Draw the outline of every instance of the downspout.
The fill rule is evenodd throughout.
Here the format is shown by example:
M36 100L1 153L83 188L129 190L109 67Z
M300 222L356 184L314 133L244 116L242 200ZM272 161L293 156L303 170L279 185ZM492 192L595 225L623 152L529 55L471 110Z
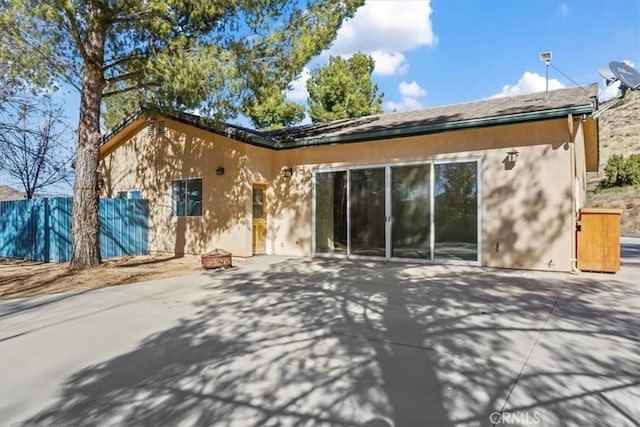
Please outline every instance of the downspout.
M572 272L578 271L577 266L577 253L576 249L577 245L577 224L578 218L576 210L577 194L576 184L577 170L576 151L574 137L574 122L573 115L570 113L567 118L567 122L569 135L570 165L571 175L571 207L572 215L571 250L570 263Z

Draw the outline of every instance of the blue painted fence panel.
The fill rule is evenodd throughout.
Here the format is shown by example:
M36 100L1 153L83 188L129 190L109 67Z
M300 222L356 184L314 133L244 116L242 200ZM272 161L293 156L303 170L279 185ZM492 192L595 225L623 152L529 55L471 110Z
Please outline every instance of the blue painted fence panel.
M0 202L0 257L29 259L46 262L65 262L71 259L71 223L73 202L71 198L40 199ZM121 256L148 253L148 201L140 199L101 199L99 215L100 223L100 250L103 259Z

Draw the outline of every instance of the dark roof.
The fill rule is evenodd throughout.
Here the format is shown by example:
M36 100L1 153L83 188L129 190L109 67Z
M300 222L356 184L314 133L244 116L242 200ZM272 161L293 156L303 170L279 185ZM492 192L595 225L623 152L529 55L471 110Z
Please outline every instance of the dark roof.
M392 129L422 128L429 125L450 124L468 121L488 119L522 114L564 109L579 106L586 106L595 110L594 102L597 95L597 84L593 84L584 89L580 87L550 91L547 99L545 92L541 92L524 95L496 98L475 102L430 108L407 112L390 113L309 125L292 128L266 132L265 135L280 142L296 141L301 139L305 139L334 137L342 135L354 135Z
M496 125L561 117L570 114L589 114L597 109L597 83L585 87L575 87L549 91L548 96L543 92L515 96L495 98L474 102L430 108L407 112L389 113L301 126L270 131L257 131L233 125L217 125L200 116L179 112L161 112L163 116L235 139L252 144L277 149L282 149L331 143L362 141L439 132L447 130ZM145 111L138 111L136 117L131 118L120 127L105 136L104 141L108 141L117 132Z

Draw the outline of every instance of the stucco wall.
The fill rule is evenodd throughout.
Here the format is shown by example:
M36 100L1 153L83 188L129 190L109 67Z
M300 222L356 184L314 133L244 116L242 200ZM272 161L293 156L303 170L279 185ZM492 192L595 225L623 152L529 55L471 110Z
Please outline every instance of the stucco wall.
M311 242L312 226L311 200L313 171L319 167L338 167L348 165L381 164L414 161L465 158L480 158L482 175L481 213L482 217L482 264L486 266L570 271L573 221L572 214L572 182L570 138L566 119L442 133L389 140L285 150L276 153L274 165L275 171L290 165L295 169L291 180L276 186L274 194L284 208L272 220L275 253L305 255L312 254ZM516 148L520 154L514 166L506 163L507 151Z
M497 267L566 270L571 268L573 221L571 146L567 118L554 120L456 131L413 137L275 151L251 146L172 121L166 120L167 134L154 140L146 136L144 128L103 160L103 165L108 184L104 194L111 197L120 189L140 188L150 201L151 249L157 251L199 253L215 247L222 247L242 256L251 256L251 187L254 182L267 183L267 253L289 255L312 255L312 174L317 168L441 159L480 158L481 164L482 265ZM203 218L175 218L171 216L171 179L203 177ZM505 163L507 152L513 148L520 152L516 165ZM294 167L292 178L284 178L281 173L283 167ZM216 176L215 169L219 166L225 167L225 176ZM580 136L580 122L576 121L576 135Z
M201 253L216 248L224 248L239 256L250 256L252 252L251 241L251 191L253 182L271 182L271 151L246 145L239 142L173 121L166 120L166 134L157 136L148 136L144 127L123 144L104 158L101 164L105 182L104 197L115 197L118 191L125 189L141 189L143 198L149 199L150 213L149 228L150 251L173 253ZM203 196L202 217L172 217L171 181L186 178L203 178ZM226 168L223 176L216 175L216 169L220 166Z

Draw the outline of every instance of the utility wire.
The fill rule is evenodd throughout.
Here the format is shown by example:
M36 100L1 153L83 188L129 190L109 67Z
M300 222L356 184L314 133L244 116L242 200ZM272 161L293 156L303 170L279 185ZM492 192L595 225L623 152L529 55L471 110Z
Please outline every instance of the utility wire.
M573 83L579 87L586 93L589 95L591 95L591 93L581 85L575 81L570 77L555 66L553 63L549 62L549 66L550 64L554 69L560 73L565 77L571 81Z

